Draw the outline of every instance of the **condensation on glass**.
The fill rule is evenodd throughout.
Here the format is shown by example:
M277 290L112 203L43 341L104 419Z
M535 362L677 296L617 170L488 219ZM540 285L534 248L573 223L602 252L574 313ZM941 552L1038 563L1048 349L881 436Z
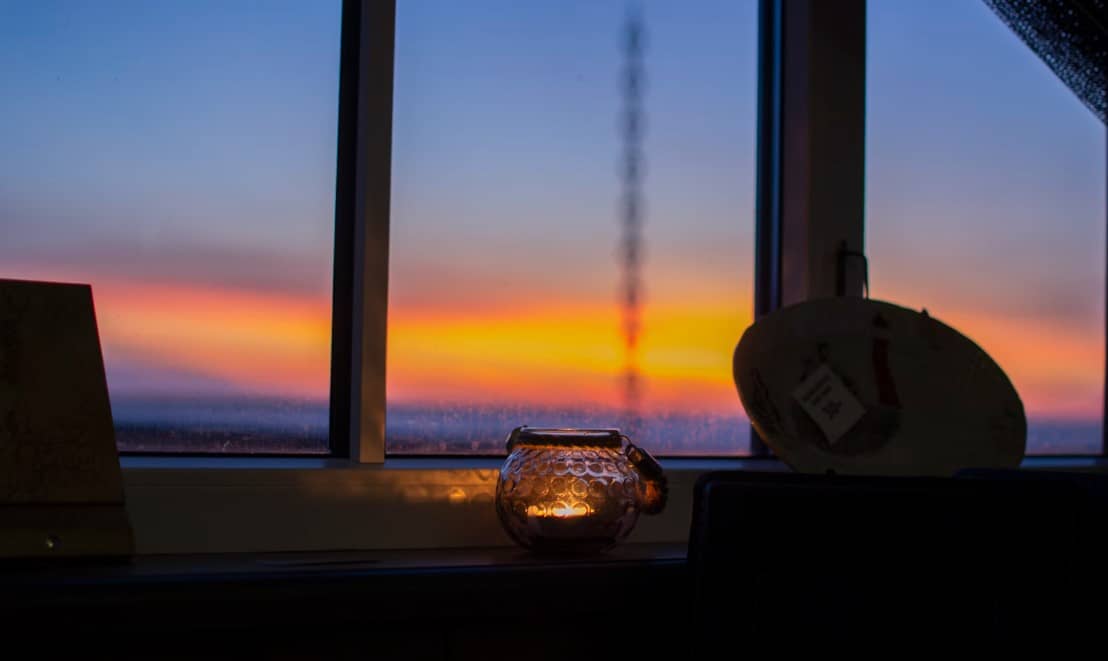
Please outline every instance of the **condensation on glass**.
M1096 117L984 3L875 0L868 5L867 126L867 244L873 297L923 309L977 341L1009 375L1023 400L1029 422L1028 452L1034 454L1100 453L1104 363L1105 237L1105 129Z
M502 438L516 426L621 428L637 443L657 454L735 455L749 451L749 429L730 374L731 353L752 316L756 98L757 3L708 0L689 6L666 2L442 2L399 3L397 20L392 192L386 446L389 453L504 453Z
M328 448L328 396L335 164L341 2L306 3L194 2L2 3L0 11L0 207L0 277L91 283L120 450L151 452L326 452Z

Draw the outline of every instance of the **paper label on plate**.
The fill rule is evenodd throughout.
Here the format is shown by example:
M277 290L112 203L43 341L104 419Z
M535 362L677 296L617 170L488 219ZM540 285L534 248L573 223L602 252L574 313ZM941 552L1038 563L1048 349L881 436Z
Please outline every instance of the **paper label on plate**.
M827 364L823 364L799 384L792 394L825 435L829 444L833 445L865 415L865 409L835 373Z

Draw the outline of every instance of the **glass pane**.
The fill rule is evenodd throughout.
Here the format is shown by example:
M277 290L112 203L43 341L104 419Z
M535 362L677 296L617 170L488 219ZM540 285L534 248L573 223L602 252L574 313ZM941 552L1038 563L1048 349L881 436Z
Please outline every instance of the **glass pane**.
M340 2L188 2L8 2L0 5L0 176L0 277L92 283L120 449L132 451L327 452L331 268L340 20Z
M923 309L975 339L1006 371L1022 397L1029 421L1028 453L1094 453L1100 450L1104 367L1105 235L1105 133L1103 125L983 3L948 0L930 2L875 0L869 4L867 227L873 297Z
M620 426L647 448L669 454L734 454L748 451L749 431L730 373L732 350L752 317L757 26L755 1L716 0L693 3L642 2L641 173L641 330L636 350L628 353L623 328L622 215L626 205L624 172L628 2L518 2L507 0L461 3L444 0L399 3L397 26L388 366L387 448L394 453L498 453L509 430L520 424L595 427ZM638 398L625 389L627 365L637 366Z

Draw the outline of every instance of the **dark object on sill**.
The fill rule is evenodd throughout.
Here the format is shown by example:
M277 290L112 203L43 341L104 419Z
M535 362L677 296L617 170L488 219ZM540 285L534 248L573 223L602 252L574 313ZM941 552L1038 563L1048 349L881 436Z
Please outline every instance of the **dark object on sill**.
M923 641L933 642L1022 640L1036 636L1069 636L1098 631L1103 609L1087 610L1080 597L1104 586L1100 569L1104 547L1094 540L1104 523L1084 489L1067 479L990 479L853 477L731 472L705 474L696 486L688 557L697 629L708 639L738 640L744 635L781 636L780 640L861 643Z
M122 481L90 287L86 285L0 280L0 559L128 558L133 548L132 535L123 500Z

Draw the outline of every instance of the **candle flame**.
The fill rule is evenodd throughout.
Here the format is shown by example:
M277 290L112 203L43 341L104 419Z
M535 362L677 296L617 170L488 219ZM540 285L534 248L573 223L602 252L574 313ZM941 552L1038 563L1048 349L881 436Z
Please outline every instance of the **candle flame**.
M583 503L578 503L568 504L564 502L554 502L556 503L533 505L529 506L527 512L528 516L534 517L551 518L576 518L585 516L589 514L589 509L587 505Z

